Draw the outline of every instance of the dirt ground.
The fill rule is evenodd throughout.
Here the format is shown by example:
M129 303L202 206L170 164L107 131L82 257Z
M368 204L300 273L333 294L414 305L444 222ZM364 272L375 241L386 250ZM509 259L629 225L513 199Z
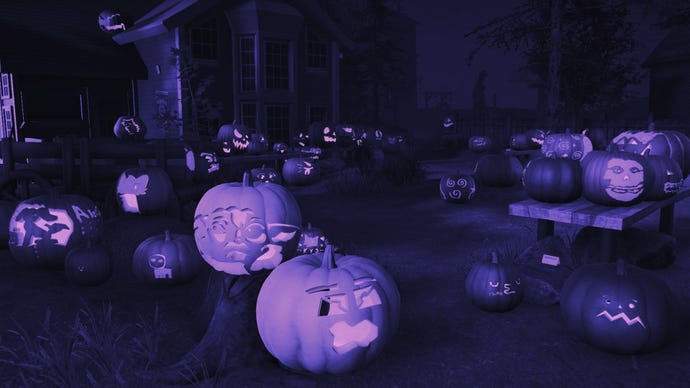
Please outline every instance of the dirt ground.
M331 240L349 253L371 258L388 270L397 283L401 297L400 326L392 342L370 365L347 374L336 376L300 375L282 368L257 345L258 356L251 366L228 367L218 386L370 387L475 387L494 386L517 387L589 386L594 387L687 387L690 383L690 332L679 330L665 348L643 355L615 355L595 349L574 336L564 327L558 305L546 307L524 303L508 313L487 313L473 306L465 296L464 279L474 261L485 258L493 248L505 253L525 248L536 239L536 221L508 215L508 203L527 198L521 188L483 188L469 204L448 204L438 195L438 177L445 172L469 172L476 154L465 154L444 162L424 163L428 179L385 192L354 196L330 193L316 186L294 190L305 221L324 230ZM161 321L159 366L178 360L203 334L203 319L199 319L199 305L204 299L209 269L191 283L180 286L155 288L137 283L129 269L131 254L138 243L151 234L168 230L191 233L191 225L168 217L119 216L106 221L106 241L116 260L115 274L103 286L83 287L70 284L62 272L21 267L11 260L7 249L0 251L0 345L13 343L11 330L21 326L33 335L41 334L41 323L49 309L52 323L70 325L79 310L88 307L98 313L104 303L112 305L113 321L133 325L143 321L151 323L157 306ZM671 267L655 271L674 291L683 328L690 322L690 242L690 203L683 201L676 206L674 235L678 240L677 260ZM7 386L16 386L16 368L0 363L0 376ZM656 228L657 212L636 224L643 228ZM578 229L556 224L556 234L569 237Z

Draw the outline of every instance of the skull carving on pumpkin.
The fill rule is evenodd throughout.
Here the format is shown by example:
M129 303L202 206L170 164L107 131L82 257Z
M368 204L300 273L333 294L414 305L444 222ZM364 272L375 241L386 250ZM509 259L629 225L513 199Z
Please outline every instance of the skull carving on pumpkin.
M652 173L649 162L644 156L626 152L590 151L582 161L583 173L582 195L588 200L595 203L610 206L630 205L647 199L652 181Z

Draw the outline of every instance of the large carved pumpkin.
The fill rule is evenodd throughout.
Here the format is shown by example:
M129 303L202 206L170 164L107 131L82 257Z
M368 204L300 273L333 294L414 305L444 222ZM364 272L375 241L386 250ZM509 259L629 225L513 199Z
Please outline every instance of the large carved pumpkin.
M583 173L583 197L594 203L610 206L625 206L637 203L645 199L647 187L651 182L651 171L644 156L628 152L591 151L582 161Z
M114 134L117 139L128 141L143 141L148 130L143 122L138 116L119 116L114 125Z
M327 245L325 252L299 256L278 266L267 278L262 286L257 300L256 317L258 330L266 349L284 365L293 370L317 373L344 373L371 362L380 352L396 331L400 313L400 296L393 278L377 263L364 257L349 255L335 257L332 245Z
M11 217L9 225L9 249L12 256L19 263L35 267L56 268L63 268L66 255L73 248L89 238L97 239L101 231L103 222L101 212L95 203L87 197L73 194L61 194L53 193L30 198L20 202L15 209Z
M472 303L481 309L492 312L503 312L511 310L520 304L524 296L520 277L511 263L500 263L496 252L492 252L492 257L490 261L481 261L474 264L467 276L465 282L465 288L466 294Z
M615 353L639 353L657 349L666 343L670 336L673 322L671 296L665 284L649 271L625 264L620 258L616 263L589 264L579 268L569 276L562 288L560 303L563 320L574 333L595 347Z
M241 183L235 182L216 185L204 194L196 207L194 219L194 237L201 256L216 270L231 274L242 275L265 270L272 270L285 259L291 258L295 253L302 223L300 209L296 200L288 190L280 185L272 183L252 183L250 172L245 172Z
M245 125L239 124L234 121L232 124L224 124L220 126L215 138L220 144L219 154L223 155L246 153L250 140L250 130Z
M540 157L529 161L525 167L522 180L523 186L528 196L539 201L557 203L570 202L580 197L582 193L582 168L578 160L564 158L560 158Z
M120 206L125 212L129 213L146 215L159 214L164 212L175 200L175 195L172 182L165 170L159 167L146 167L144 168L135 168L127 169L122 172L118 180L116 188Z
M621 133L612 139L609 150L616 150L630 152L642 155L643 154L668 156L676 161L682 169L684 178L690 175L690 140L685 134L675 131L637 130L630 130Z
M139 281L150 284L182 284L193 280L200 272L204 264L195 244L194 238L190 235L170 233L167 229L163 234L154 235L143 240L137 247L132 258L132 272Z

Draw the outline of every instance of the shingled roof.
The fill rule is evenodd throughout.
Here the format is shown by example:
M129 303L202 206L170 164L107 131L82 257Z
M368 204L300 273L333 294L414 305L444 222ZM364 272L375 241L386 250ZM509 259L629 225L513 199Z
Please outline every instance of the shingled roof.
M673 62L685 62L690 61L690 26L681 26L675 28L669 32L653 50L647 58L642 64L642 67L648 68L658 64Z
M121 46L114 42L111 35L100 30L98 23L98 15L102 10L115 7L119 11L126 12L133 16L141 15L156 4L150 0L124 0L111 3L103 0L84 1L80 0L51 1L45 0L3 2L0 11L0 63L5 71L21 74L49 76L73 76L85 78L112 78L143 79L147 78L147 71L134 46L130 45Z

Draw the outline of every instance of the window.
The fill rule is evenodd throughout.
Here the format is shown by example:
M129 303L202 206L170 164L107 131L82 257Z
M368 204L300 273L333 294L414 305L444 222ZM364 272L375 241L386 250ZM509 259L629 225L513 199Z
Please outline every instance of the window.
M7 99L12 98L11 92L10 77L8 73L2 73L1 76L0 81L1 87L0 91L0 95L3 99Z
M212 19L190 29L190 42L192 53L192 58L197 59L208 59L213 60L217 59L217 47L218 41L216 19Z
M240 106L241 110L240 115L240 123L250 128L257 128L256 121L257 117L256 104L255 102L240 102Z
M267 89L289 89L289 52L289 45L287 41L281 41L267 40L264 47L265 55L265 85Z
M326 123L326 108L323 106L309 106L307 113L307 124L316 123Z
M290 143L289 122L289 106L286 104L276 104L272 105L266 105L266 118L267 126L266 124L268 138L273 142L279 142Z
M255 91L256 88L255 83L256 79L255 70L255 39L254 35L244 35L240 37L240 83L241 91Z
M307 67L312 69L327 70L327 58L328 54L327 45L320 37L311 31L307 31L306 41L307 47Z

